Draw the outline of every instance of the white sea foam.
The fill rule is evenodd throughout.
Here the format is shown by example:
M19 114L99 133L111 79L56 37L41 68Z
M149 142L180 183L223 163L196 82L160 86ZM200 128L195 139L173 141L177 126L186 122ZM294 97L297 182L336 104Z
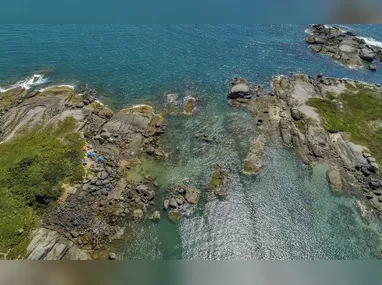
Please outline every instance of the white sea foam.
M359 36L358 38L365 40L366 44L379 47L382 48L382 42L370 37L361 37Z
M43 75L37 74L33 74L35 75L26 78L26 79L19 81L16 83L10 86L4 88L0 87L0 93L2 93L15 88L21 87L27 90L28 90L34 86L36 86L44 83L48 80Z
M310 28L309 28L305 30L305 33L311 35L313 35L312 29Z
M64 87L74 90L75 88L75 87L71 85L67 85L66 84L62 85L54 85L43 88L38 91L43 92L52 88L64 88Z

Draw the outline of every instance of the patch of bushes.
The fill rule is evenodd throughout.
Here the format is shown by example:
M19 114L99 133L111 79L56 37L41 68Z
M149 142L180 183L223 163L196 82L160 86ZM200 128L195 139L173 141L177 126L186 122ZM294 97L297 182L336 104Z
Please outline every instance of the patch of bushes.
M70 117L61 122L56 126L50 126L43 129L35 129L28 133L17 137L11 141L0 145L0 244L0 250L4 250L20 243L27 237L30 230L35 227L38 220L35 215L35 211L42 211L52 203L60 196L62 183L67 182L73 182L82 178L85 172L81 164L83 156L82 147L84 143L79 134L74 133L75 122L74 118ZM19 234L18 229L24 229L23 233Z
M369 88L358 85L356 89L348 88L345 92L341 94L334 100L315 98L309 98L307 104L315 108L320 115L325 119L324 128L330 132L338 132L343 131L350 134L352 141L368 147L378 161L382 162L382 128L377 124L373 128L370 123L374 121L382 121L382 103L381 94Z

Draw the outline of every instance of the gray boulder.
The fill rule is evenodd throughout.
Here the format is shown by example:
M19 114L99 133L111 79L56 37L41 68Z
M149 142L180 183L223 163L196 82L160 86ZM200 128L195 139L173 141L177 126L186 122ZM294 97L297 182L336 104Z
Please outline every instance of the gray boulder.
M175 198L171 198L170 203L169 201L169 206L174 207L172 208L177 208L178 206L177 202L176 202Z
M102 171L98 173L97 178L101 180L105 180L109 175L106 171Z
M376 56L374 52L368 49L364 48L360 51L360 57L364 60L368 62L372 62L375 58L375 56Z
M374 71L378 70L377 69L377 68L376 64L371 64L368 66L369 70Z
M251 90L246 83L240 83L231 87L230 92L229 90L228 98L232 99L249 97L251 94Z
M318 53L322 50L322 46L320 45L311 45L310 44L309 49L316 53Z
M368 169L370 172L376 173L379 169L379 165L377 163L373 162L369 164Z

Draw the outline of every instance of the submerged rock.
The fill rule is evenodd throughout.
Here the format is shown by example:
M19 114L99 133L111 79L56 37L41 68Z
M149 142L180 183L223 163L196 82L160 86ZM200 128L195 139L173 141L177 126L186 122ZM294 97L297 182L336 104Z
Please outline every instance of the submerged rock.
M168 217L173 223L177 223L179 219L181 216L181 212L177 210L173 210L168 213Z
M188 115L192 115L193 111L194 113L195 107L195 103L196 99L191 96L187 96L185 100L186 101L184 107L184 114Z
M342 194L343 192L343 185L341 177L339 172L337 171L339 170L331 169L327 171L327 177L332 190L334 192L338 194Z

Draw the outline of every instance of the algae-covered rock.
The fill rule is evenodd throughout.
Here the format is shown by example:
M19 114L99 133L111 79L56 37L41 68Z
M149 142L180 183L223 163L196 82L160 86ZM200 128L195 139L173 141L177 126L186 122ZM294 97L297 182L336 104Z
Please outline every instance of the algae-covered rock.
M226 198L227 194L226 187L226 183L228 179L228 171L219 165L215 163L212 167L213 169L213 173L210 180L208 187L209 192L213 194L219 198Z
M196 99L191 96L188 96L187 95L186 100L184 107L184 114L189 115L191 115L194 111L195 107L195 103Z
M173 223L177 223L179 219L181 216L181 212L177 210L173 210L168 213L168 217Z

